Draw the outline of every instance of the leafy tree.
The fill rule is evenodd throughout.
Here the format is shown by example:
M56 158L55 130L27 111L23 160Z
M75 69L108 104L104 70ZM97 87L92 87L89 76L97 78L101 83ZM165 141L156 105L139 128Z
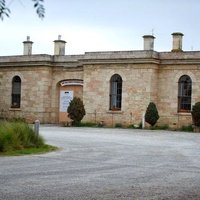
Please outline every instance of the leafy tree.
M83 103L81 99L76 97L74 97L72 101L71 101L67 110L69 118L74 122L71 123L76 124L80 123L80 122L83 118L85 114L85 111Z
M192 112L191 112L194 125L198 127L200 127L200 102L199 102L195 103L195 104L192 108Z
M145 115L145 121L151 125L152 126L154 126L159 118L158 110L157 109L155 103L151 102L150 102L147 108Z
M36 9L36 12L39 18L43 19L44 18L45 10L44 6L43 4L44 0L32 0L34 4L34 8ZM6 0L0 0L0 17L2 21L6 15L6 17L9 17L11 12L6 3Z
M4 15L8 17L9 17L10 9L7 8L5 0L0 0L0 16L1 20L3 20Z

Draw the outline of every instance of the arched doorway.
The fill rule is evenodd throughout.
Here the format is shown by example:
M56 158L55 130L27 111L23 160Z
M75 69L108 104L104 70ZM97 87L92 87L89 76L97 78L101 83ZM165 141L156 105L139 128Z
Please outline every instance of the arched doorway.
M68 79L69 80L64 80L59 82L59 118L59 123L66 122L70 121L70 120L67 115L67 109L71 100L75 97L75 96L80 98L83 99L83 80L75 79L70 80Z

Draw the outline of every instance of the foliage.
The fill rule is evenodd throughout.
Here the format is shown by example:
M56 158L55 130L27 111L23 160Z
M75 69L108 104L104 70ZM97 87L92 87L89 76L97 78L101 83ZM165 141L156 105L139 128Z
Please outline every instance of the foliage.
M45 1L43 0L32 0L34 3L34 7L36 10L36 12L39 18L43 19L44 17L45 11L44 7L42 3Z
M195 103L196 104L192 107L192 111L191 111L193 122L195 126L200 127L200 102L199 102Z
M158 110L157 109L155 103L151 102L150 102L147 108L145 115L145 121L151 125L152 126L154 126L159 118Z
M140 124L131 124L126 128L137 129L142 129L142 122L138 123Z
M14 117L10 119L7 120L10 122L22 122L26 123L26 119L24 118L18 117Z
M38 154L50 152L58 149L57 147L45 144L46 145L43 145L39 147L35 148L35 147L26 148L22 149L12 150L13 151L0 152L0 156L16 156L25 155Z
M88 122L79 122L81 123L77 123L76 126L77 127L97 127L97 124L96 123Z
M182 126L180 130L180 131L189 132L193 132L193 128L192 125L188 125L186 126Z
M151 127L151 130L170 130L169 126L167 125L159 125L161 126L157 126Z
M2 21L4 17L4 16L9 17L10 10L11 9L7 8L6 4L6 0L0 0L0 17Z
M26 148L35 147L39 147L44 145L44 141L42 137L41 136L37 136L33 130L27 123L21 122L7 122L5 121L0 123L0 152L4 152L9 151L18 150Z
M43 19L44 18L45 10L44 6L43 4L44 0L32 0L34 4L34 8L36 9L36 12L39 18ZM0 0L0 17L2 21L4 18L5 17L9 17L11 12L7 5L6 4L6 0Z
M80 122L83 118L85 114L85 111L83 103L81 99L77 97L74 97L72 101L71 101L67 110L69 118L73 121L72 124L75 125L80 123Z
M73 123L73 126L78 127L104 127L104 123L100 122L99 123L89 122L78 122L74 124ZM72 126L72 124L69 122L64 122L60 124L64 127L68 127Z
M115 126L115 128L122 128L123 127L121 123L116 123Z

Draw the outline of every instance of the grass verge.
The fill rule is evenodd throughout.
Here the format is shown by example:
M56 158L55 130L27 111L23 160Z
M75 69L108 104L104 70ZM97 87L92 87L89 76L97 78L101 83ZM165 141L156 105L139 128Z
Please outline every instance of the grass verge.
M41 135L37 135L34 131L32 126L23 121L16 120L14 121L4 121L0 122L0 156L7 156L22 155L35 154L39 154L48 152L56 150L57 148L50 145L46 144L44 139Z
M45 144L46 145L43 145L39 147L35 148L37 147L32 147L21 149L16 150L12 150L4 152L0 152L0 156L18 156L25 155L40 154L47 153L53 151L58 150L58 147L53 146Z

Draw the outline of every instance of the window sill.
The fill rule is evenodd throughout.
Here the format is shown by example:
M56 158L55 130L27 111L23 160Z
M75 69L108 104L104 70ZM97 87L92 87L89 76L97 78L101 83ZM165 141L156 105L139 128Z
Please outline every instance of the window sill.
M9 108L9 111L21 111L21 108Z
M191 116L191 112L184 111L186 112L182 111L180 112L178 112L177 115L186 116Z
M110 114L123 114L124 112L125 111L117 110L108 110L107 113Z

